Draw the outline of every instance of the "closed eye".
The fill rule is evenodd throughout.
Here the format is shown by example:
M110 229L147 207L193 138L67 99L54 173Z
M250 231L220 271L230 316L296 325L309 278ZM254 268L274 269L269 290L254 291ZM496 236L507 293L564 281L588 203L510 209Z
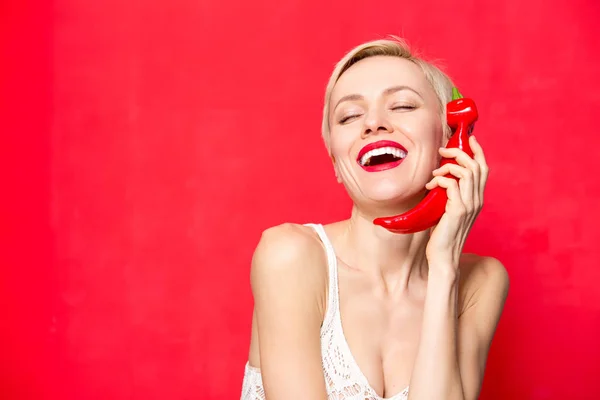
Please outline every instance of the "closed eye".
M342 124L349 122L353 119L358 117L361 116L357 114L355 115L349 115L344 117L339 120L339 123Z
M412 110L416 108L415 106L409 105L398 105L391 108L394 111L399 111Z

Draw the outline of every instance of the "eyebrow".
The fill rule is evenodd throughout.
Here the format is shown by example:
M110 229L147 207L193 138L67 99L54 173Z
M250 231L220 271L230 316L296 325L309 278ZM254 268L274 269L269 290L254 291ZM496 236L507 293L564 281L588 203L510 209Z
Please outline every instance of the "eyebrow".
M405 85L399 85L388 88L383 92L384 96L387 96L394 93L399 91L406 90L411 91L417 95L422 99L423 98L417 91L410 87ZM348 101L353 101L365 99L362 95L358 94L350 94L345 96L344 96L338 101L333 110L334 112L341 103Z

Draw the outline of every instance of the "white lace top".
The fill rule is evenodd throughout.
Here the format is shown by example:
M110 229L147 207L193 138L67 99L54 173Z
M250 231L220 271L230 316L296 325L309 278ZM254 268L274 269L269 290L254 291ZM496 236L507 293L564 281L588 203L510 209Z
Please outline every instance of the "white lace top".
M321 224L305 224L316 230L326 249L329 272L329 295L326 313L321 329L321 349L323 369L329 400L406 400L408 396L408 387L392 397L384 399L380 397L370 385L358 366L351 352L344 335L340 316L337 268L337 259L332 245L328 238ZM265 395L260 370L246 363L242 389L241 400L265 400Z

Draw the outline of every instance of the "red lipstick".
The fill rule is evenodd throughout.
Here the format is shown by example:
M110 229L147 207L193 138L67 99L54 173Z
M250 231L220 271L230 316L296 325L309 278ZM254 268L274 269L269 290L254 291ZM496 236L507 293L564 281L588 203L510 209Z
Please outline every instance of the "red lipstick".
M365 171L372 172L377 172L393 168L401 164L408 152L403 146L396 142L388 140L381 140L376 142L370 143L365 146L360 150L357 158L357 162ZM372 165L364 165L361 161L366 154L370 151L386 147L394 149L394 155L397 158L391 161L379 163ZM372 158L378 155L371 155Z

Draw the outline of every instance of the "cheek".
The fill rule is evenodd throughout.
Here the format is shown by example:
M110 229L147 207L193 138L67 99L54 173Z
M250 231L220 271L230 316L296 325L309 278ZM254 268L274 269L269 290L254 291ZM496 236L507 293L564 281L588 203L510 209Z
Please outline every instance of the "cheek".
M351 132L342 132L339 131L335 132L331 132L330 141L330 148L331 156L334 160L334 169L337 181L340 183L348 182L353 174L352 170L353 168L352 164L354 161L352 153L353 146L355 142Z
M419 133L420 140L424 146L429 148L433 148L437 151L438 148L443 146L447 141L445 138L443 126L439 117L435 116L430 117L419 121L420 128Z
M441 154L439 152L439 148L446 146L448 140L445 133L444 128L441 122L441 119L438 118L434 124L432 128L432 150L435 154L434 158L435 162L434 161L434 166L436 169L439 165L442 158Z
M414 150L418 157L415 159L419 166L418 168L426 171L437 168L441 159L439 152L439 148L445 145L444 133L440 118L437 114L428 113L414 116L416 117L410 121L406 120L404 125L398 125L399 129L403 129L409 137L415 147Z
M350 132L341 132L338 130L331 132L330 139L330 148L331 154L339 160L347 157L351 151L354 141Z

